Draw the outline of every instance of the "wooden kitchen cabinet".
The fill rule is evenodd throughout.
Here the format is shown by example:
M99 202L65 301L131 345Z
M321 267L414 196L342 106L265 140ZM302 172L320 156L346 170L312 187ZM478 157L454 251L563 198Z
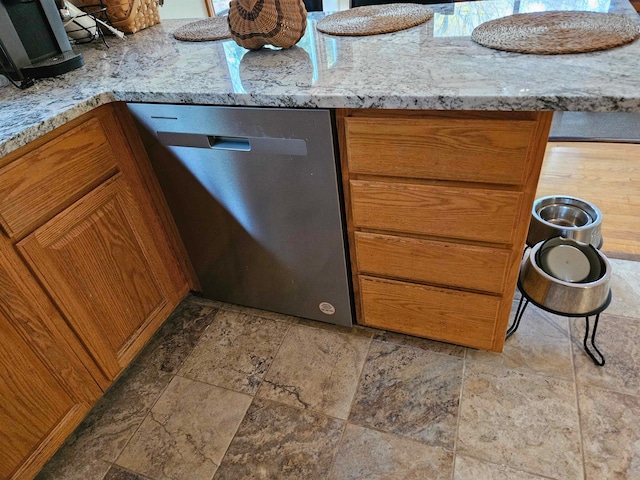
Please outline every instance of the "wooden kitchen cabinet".
M55 370L50 366L45 364L32 348L29 341L20 336L0 311L0 377L2 381L0 392L0 423L2 430L0 437L0 447L3 459L0 463L0 478L19 478L28 471L18 471L26 459L33 455L32 450L39 447L52 437L60 442L80 421L88 411L93 403L79 398L72 386L61 382L55 375ZM87 372L87 383L92 381ZM99 398L97 392L93 400Z
M16 158L0 170L0 223L22 256L82 343L95 363L92 370L102 387L107 387L128 364L188 291L187 277L178 261L173 241L161 223L157 205L162 206L162 196L153 197L152 172L145 169L148 162L137 137L125 133L128 119L126 109L107 105L84 116Z
M84 352L76 355L82 348L28 271L11 245L0 235L0 397L0 479L20 479L33 477L87 413L102 391L80 359L89 360Z
M164 319L158 314L169 305L173 307L170 297L163 289L158 278L158 263L149 250L154 241L141 226L144 222L124 182L122 175L118 175L98 187L18 243L18 248L34 272L108 379L113 380L137 353L148 338L144 331L154 332L154 324Z
M183 249L142 146L124 105L115 104L101 107L0 159L0 247L0 267L9 273L1 276L0 317L0 450L6 452L0 467L0 478L32 478L86 414L96 400L133 359L194 284Z
M548 112L439 112L342 109L336 111L357 319L358 323L388 330L494 351L502 349L531 211L552 115Z

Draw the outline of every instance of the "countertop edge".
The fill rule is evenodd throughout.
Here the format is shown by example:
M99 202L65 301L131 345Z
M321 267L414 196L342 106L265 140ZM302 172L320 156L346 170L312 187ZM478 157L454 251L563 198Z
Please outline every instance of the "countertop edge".
M23 129L18 133L0 142L0 157L9 154L70 121L102 105L116 101L183 104L285 108L326 108L331 109L346 108L397 109L417 110L470 111L574 111L601 112L640 112L640 98L586 97L555 96L539 97L505 96L468 97L450 96L421 97L392 95L386 96L361 95L345 93L338 95L323 96L299 94L291 95L225 94L217 93L195 94L191 92L151 92L106 90L79 101L72 106L61 111Z

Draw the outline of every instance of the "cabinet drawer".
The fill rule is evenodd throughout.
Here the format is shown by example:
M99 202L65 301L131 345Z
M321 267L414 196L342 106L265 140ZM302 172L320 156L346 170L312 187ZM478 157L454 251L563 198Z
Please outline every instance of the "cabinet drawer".
M352 180L350 186L353 222L356 227L438 236L507 244L511 244L515 230L514 226L517 215L520 210L522 193L470 188Z
M0 223L10 237L22 237L71 204L111 175L117 170L116 156L109 145L106 133L98 119L93 118L55 139L19 158L0 170Z
M361 276L359 280L364 324L377 328L485 349L491 349L496 320L501 298L492 296L425 286Z
M357 264L358 272L415 281L496 293L501 293L508 265L510 254L508 250L479 246L450 243L395 236L356 232L355 237Z
M537 122L530 120L459 119L361 118L345 118L348 166L351 173L356 173L430 179L454 180L519 185L525 183L527 151Z

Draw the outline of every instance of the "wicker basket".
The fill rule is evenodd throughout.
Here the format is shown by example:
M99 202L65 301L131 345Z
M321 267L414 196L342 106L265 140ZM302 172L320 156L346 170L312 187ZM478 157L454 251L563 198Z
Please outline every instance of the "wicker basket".
M76 6L83 7L88 11L93 7L97 7L101 4L106 7L106 14L110 24L116 28L126 33L133 33L156 24L160 23L159 6L161 0L71 0Z
M231 36L238 45L248 49L259 49L266 45L272 45L283 48L289 48L297 43L305 33L307 22L307 13L303 0L231 0L229 6L228 23Z

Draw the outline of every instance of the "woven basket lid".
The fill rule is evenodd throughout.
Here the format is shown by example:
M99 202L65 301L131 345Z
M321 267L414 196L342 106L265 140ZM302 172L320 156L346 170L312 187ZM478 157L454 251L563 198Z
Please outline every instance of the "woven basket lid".
M471 37L475 42L494 49L524 53L543 54L556 54L579 53L608 49L628 43L640 36L640 27L637 22L626 16L607 13L576 11L551 11L547 12L517 14L486 22L473 29Z
M316 28L321 32L334 35L351 36L372 35L392 32L409 28L424 23L433 17L433 10L423 5L406 3L395 4L373 5L358 7L328 15L316 23Z
M223 39L231 37L226 17L214 17L200 20L186 24L174 31L173 35L177 40L197 42L202 41L209 41Z
M306 31L307 19L307 12L302 0L232 0L229 5L228 19L231 36L238 45L248 49L258 49L266 45L272 45L283 48L288 48L296 44L302 37Z

